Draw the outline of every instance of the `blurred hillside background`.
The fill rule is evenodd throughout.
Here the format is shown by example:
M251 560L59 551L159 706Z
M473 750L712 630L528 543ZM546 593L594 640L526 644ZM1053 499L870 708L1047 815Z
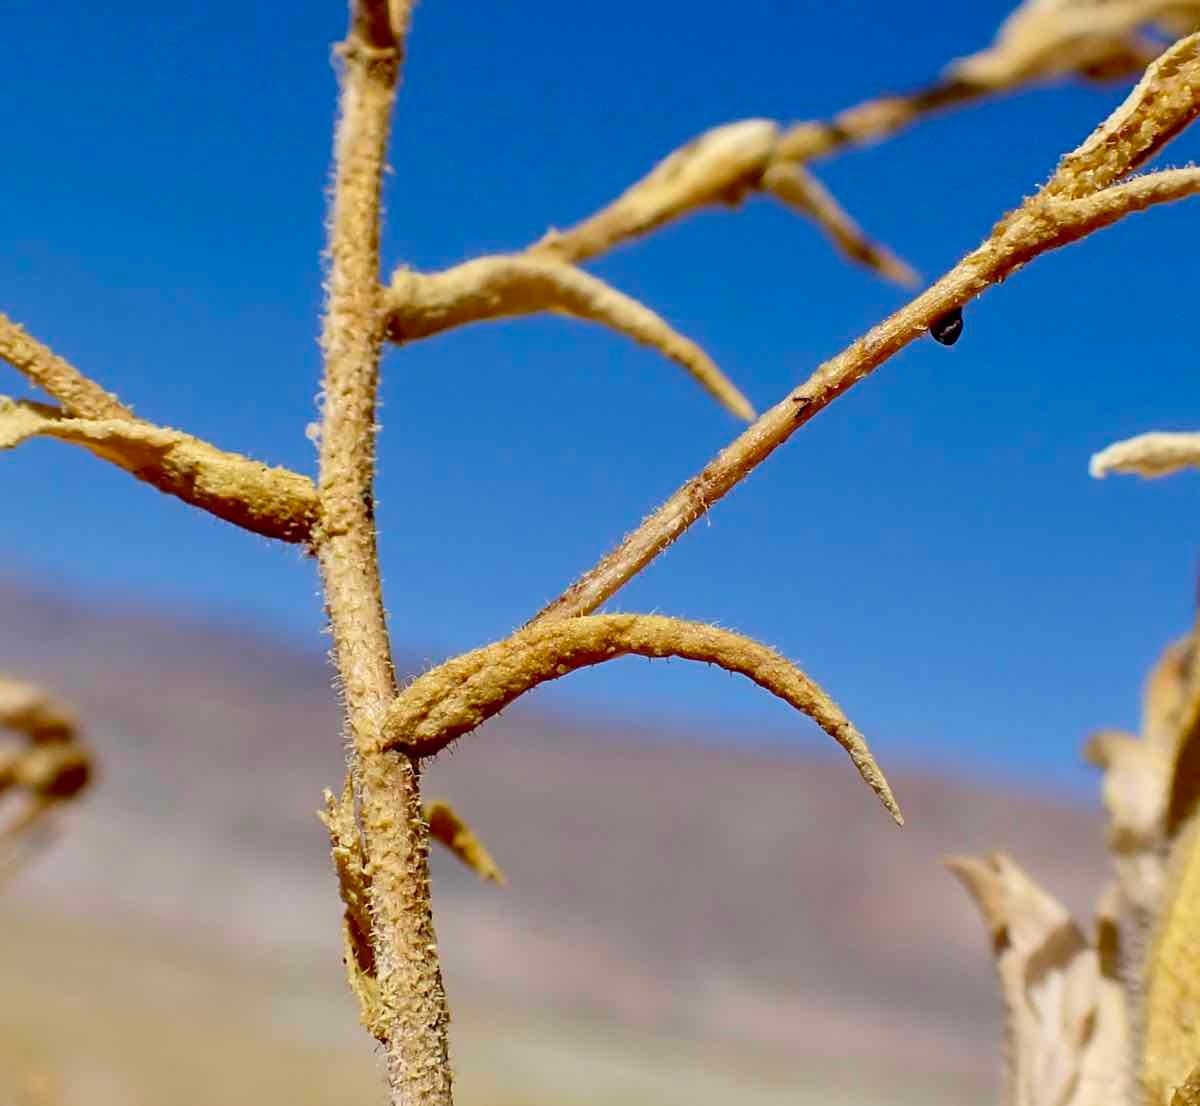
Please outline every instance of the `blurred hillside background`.
M998 1009L983 932L940 856L1002 846L1083 914L1104 870L1095 780L1076 752L1089 729L1135 725L1141 677L1162 645L1191 621L1193 482L1089 481L1089 454L1144 429L1189 429L1200 402L1193 361L1195 206L1142 216L1038 263L967 310L965 337L952 351L922 340L823 414L613 604L713 621L762 637L812 672L860 724L894 781L910 825L898 833L820 734L741 682L696 666L623 661L542 690L435 764L431 783L477 827L511 878L497 891L438 857L435 890L466 1103L968 1102L990 1094L999 1073ZM34 442L2 458L0 669L50 686L80 707L102 768L95 792L0 900L0 1104L30 1071L50 1072L63 1104L375 1102L379 1086L341 976L336 893L315 808L343 770L313 566L299 554L223 526L66 446ZM341 5L307 0L281 12L218 0L186 11L143 1L69 9L70 34L31 0L10 0L5 133L13 161L0 207L2 308L152 419L311 473L323 213L335 92L328 47L344 30ZM879 92L917 87L990 38L1009 3L774 2L653 4L466 6L427 1L418 9L397 119L384 258L426 269L522 244L593 211L693 133L742 117L819 118ZM472 328L389 354L384 370L379 517L389 609L408 672L505 634L548 600L729 439L738 428L672 365L595 327L545 318ZM594 266L701 343L762 408L902 301L904 294L845 264L807 222L763 201L686 220ZM1125 95L1113 88L1057 87L931 119L882 144L815 167L864 226L932 278L970 247ZM1175 164L1200 151L1195 132L1171 148ZM0 365L1 392L26 394L18 375Z

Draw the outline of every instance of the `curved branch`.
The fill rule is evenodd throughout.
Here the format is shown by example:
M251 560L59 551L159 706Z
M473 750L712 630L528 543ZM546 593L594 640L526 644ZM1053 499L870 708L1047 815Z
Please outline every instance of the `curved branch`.
M1040 255L1074 241L1132 211L1194 191L1193 170L1170 171L1117 186L1091 200L1086 180L1091 162L1075 167L1068 157L1052 180L1056 191L1043 190L999 222L988 239L926 291L818 369L804 383L763 415L624 539L622 543L537 615L532 622L573 617L595 610L655 558L819 411L917 338L950 311L963 306ZM1179 42L1156 63L1156 72L1176 75L1181 88L1153 79L1138 84L1144 98L1136 103L1126 102L1116 113L1123 128L1136 129L1139 119L1151 135L1155 126L1173 127L1181 112L1178 96L1200 102L1200 86L1195 83L1191 60L1200 48L1200 34ZM1161 106L1168 98L1174 106L1165 115ZM1140 148L1156 143L1150 136Z
M130 418L88 419L66 417L55 408L0 397L0 449L10 449L33 437L44 436L79 445L164 492L255 533L289 542L307 542L316 521L318 504L315 489L310 479L283 468L272 468L237 454L226 452L187 434Z
M548 259L516 255L479 258L439 273L421 274L402 269L395 273L383 299L390 339L397 343L428 336L472 322L552 311L599 323L658 351L683 367L724 407L746 421L756 414L744 396L698 345L676 332L656 313L597 278L571 265Z
M386 747L399 748L417 756L429 756L480 725L533 687L579 669L631 654L654 658L677 657L709 663L742 675L811 718L845 750L864 781L872 788L898 823L904 823L893 794L861 734L823 690L783 656L752 639L708 625L652 615L614 614L571 619L519 631L505 640L448 661L409 684L391 705L382 732Z

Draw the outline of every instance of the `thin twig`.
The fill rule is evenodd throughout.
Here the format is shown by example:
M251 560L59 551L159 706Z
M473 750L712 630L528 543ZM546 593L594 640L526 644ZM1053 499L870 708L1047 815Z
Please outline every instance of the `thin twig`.
M346 714L353 780L358 804L365 866L370 875L369 904L392 1106L451 1106L451 1075L448 1053L448 1014L431 915L428 880L428 830L422 814L418 765L402 753L382 751L377 737L396 687L379 577L373 503L375 412L379 361L385 337L379 280L380 195L392 109L402 58L410 6L397 0L351 0L351 29L340 49L340 113L335 140L334 194L330 219L327 305L323 335L325 370L319 489L322 518L316 541Z
M132 412L98 384L88 378L5 315L0 313L0 358L8 362L32 382L58 401L67 413L78 417L95 418L132 418Z

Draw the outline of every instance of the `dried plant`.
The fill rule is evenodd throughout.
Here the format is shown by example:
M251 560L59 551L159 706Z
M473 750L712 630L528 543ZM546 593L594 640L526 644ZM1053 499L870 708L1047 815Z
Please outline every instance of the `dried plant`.
M1106 0L1029 0L1011 15L991 47L951 64L936 82L914 93L871 100L827 120L786 126L757 118L715 127L678 149L603 209L566 230L553 230L522 250L425 275L401 266L385 283L380 252L381 194L390 124L411 16L410 0L351 0L349 31L337 50L340 92L328 234L327 298L323 329L324 383L317 479L270 467L135 417L129 408L1 315L0 355L56 401L57 407L6 399L0 406L0 447L40 435L76 444L166 492L253 532L306 545L319 562L345 719L349 774L339 798L327 791L324 812L344 908L344 961L365 1025L385 1047L391 1101L399 1106L444 1106L452 1101L447 1008L430 905L428 859L431 838L440 841L483 877L500 883L503 876L476 835L445 803L424 804L422 763L538 684L626 654L699 660L741 674L813 719L844 748L858 772L899 823L900 810L864 739L823 690L794 664L751 638L666 616L593 613L820 410L911 342L930 332L946 343L957 337L964 306L1044 253L1076 241L1135 212L1200 192L1200 169L1166 169L1134 175L1200 113L1200 33L1165 44L1200 27L1200 4ZM1045 186L999 221L983 243L901 309L825 364L752 424L576 583L510 637L441 664L401 689L396 680L380 585L373 503L377 383L384 350L479 321L550 310L605 325L670 357L736 416L754 418L749 403L702 350L649 309L582 270L582 263L701 208L769 194L818 224L845 255L900 284L916 283L912 269L862 232L813 175L809 163L844 147L886 137L927 114L1060 77L1127 78L1145 69L1126 101L1060 164ZM1092 756L1104 765L1118 880L1086 930L1004 856L952 863L985 915L1010 1013L1013 1103L1129 1102L1135 1081L1150 1101L1189 1103L1199 1095L1200 972L1189 961L1197 876L1189 817L1200 783L1200 679L1189 646L1168 653L1161 701L1152 703L1142 739L1106 733L1091 743ZM1093 469L1159 472L1196 461L1194 441L1156 438L1098 456ZM1141 988L1131 1001L1120 985L1118 968L1138 925L1149 935Z
M36 686L0 676L0 727L16 739L13 743L0 745L0 800L11 799L17 810L4 822L0 822L0 875L8 875L16 868L36 829L45 824L48 815L62 804L79 797L90 782L94 770L91 754L78 735L74 714Z

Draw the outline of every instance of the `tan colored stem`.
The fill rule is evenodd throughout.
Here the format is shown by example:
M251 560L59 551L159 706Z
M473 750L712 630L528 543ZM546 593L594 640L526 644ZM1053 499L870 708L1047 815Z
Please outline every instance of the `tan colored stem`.
M1107 155L1102 173L1097 175L1097 159L1064 159L1048 187L999 222L989 238L926 291L818 369L805 382L763 415L642 523L618 547L538 614L533 622L577 616L595 610L672 543L812 417L904 347L927 332L932 324L950 310L961 307L1041 254L1080 239L1135 210L1196 192L1200 179L1193 170L1165 171L1093 193L1074 186L1076 172L1090 180L1114 181L1140 163L1145 150L1163 146L1153 136L1159 126L1173 135L1179 132L1178 119L1193 115L1185 101L1200 104L1200 80L1197 75L1200 34L1180 41L1151 66L1133 94L1096 133L1118 125L1122 134L1139 128L1143 138ZM1091 149L1091 138L1079 150Z
M340 49L340 114L335 139L334 195L330 217L328 291L323 336L325 370L319 489L322 519L316 542L346 715L365 866L370 879L368 902L392 1106L450 1106L452 1098L448 1045L448 1016L431 914L428 879L428 831L422 812L418 764L401 752L382 751L378 735L396 688L379 578L373 505L375 410L379 362L385 337L379 280L380 195L390 123L409 15L407 3L353 0L350 32Z
M841 113L831 120L803 122L783 131L773 120L750 119L711 128L675 151L609 205L567 230L552 230L528 249L530 254L579 264L679 218L713 205L735 206L751 194L771 190L766 178L767 171L801 164L846 147L889 136L927 114L992 94L993 90L950 79L910 94L873 99Z
M394 342L424 338L468 323L550 311L597 322L660 352L686 369L717 401L740 418L750 420L755 412L744 396L698 345L673 330L662 318L642 304L581 269L554 260L516 255L479 258L439 273L422 274L407 270L397 270L385 295L389 335Z
M933 113L963 106L995 94L995 89L954 79L945 79L909 93L872 98L839 113L829 120L805 121L791 126L780 136L775 153L779 160L804 163L849 147L880 141L893 135Z
M77 444L158 489L249 531L288 542L306 542L310 537L317 515L317 491L309 478L283 468L272 468L244 456L224 451L188 434L128 417L100 418L69 418L49 406L12 401L0 396L0 450L11 448L36 435Z
M567 231L552 230L527 249L526 255L579 264L695 211L714 205L736 206L755 192L773 194L817 223L850 257L887 278L905 283L912 270L887 254L895 264L882 264L885 252L871 245L823 186L810 177L819 202L797 203L796 189L784 179L789 171L803 170L796 160L779 154L780 128L771 121L753 119L717 127L701 135L672 154L600 212Z
M6 315L0 314L0 356L33 383L57 400L69 415L91 418L131 418L133 413L113 396L33 337Z
M384 732L386 742L422 756L433 754L475 728L534 687L582 668L629 655L684 658L709 663L743 675L811 718L844 748L863 780L873 789L898 823L904 822L889 786L860 733L823 689L778 653L749 638L713 626L654 615L614 614L565 620L522 630L502 641L451 660L418 678L402 692L390 709Z
M1002 37L998 44L949 67L943 77L911 93L881 96L862 102L826 120L804 121L784 129L769 119L749 119L713 127L671 153L648 174L599 211L566 230L552 230L530 248L529 253L578 264L675 220L712 205L734 206L758 191L779 192L770 182L781 173L843 149L887 138L928 116L1001 94L1023 91L1052 78L1071 75L1091 80L1115 80L1141 72L1155 51L1132 32L1138 23L1157 17L1164 5L1144 5L1133 17L1119 19L1102 33L1082 37L1070 20L1047 19L1015 41ZM903 262L899 268L873 266L884 275L904 283ZM836 226L817 220L837 242ZM1074 20L1099 19L1101 14L1090 12Z

